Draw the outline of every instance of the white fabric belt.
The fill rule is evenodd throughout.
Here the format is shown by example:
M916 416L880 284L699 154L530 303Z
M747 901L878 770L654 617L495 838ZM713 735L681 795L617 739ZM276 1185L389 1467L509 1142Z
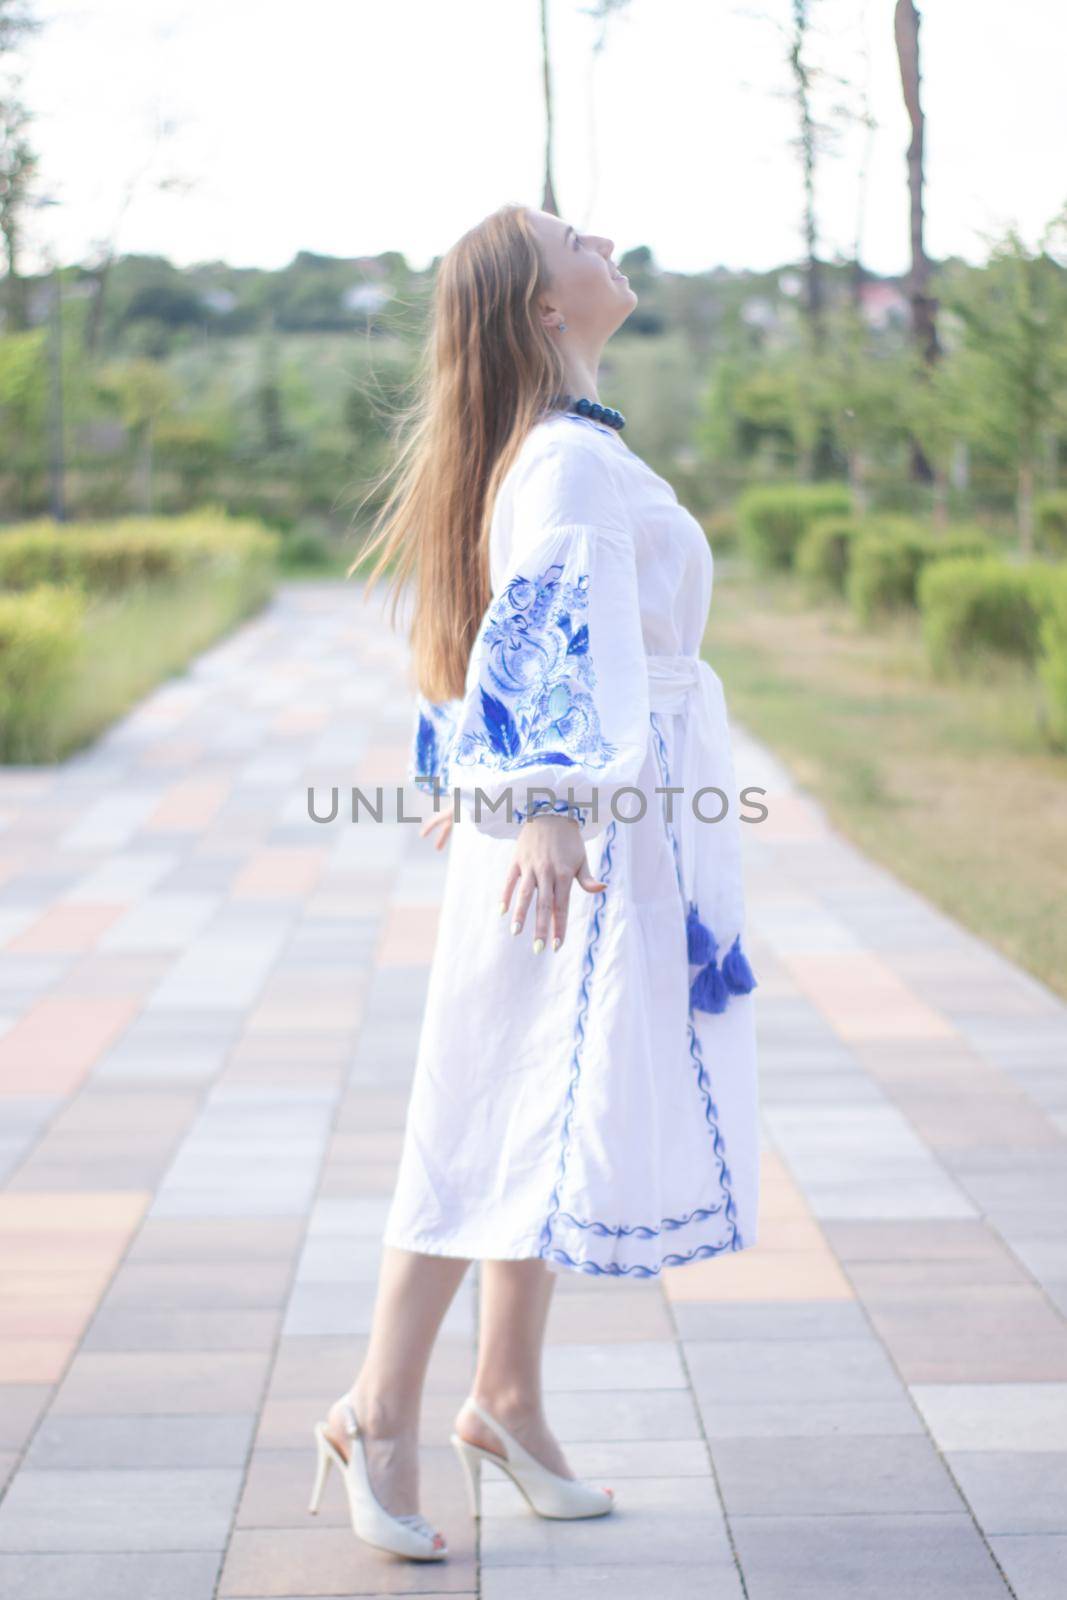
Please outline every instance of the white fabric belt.
M693 720L693 733L682 740L682 756L670 774L670 784L683 786L683 794L676 799L674 831L681 848L681 889L686 902L696 904L706 925L712 928L724 956L735 933L740 933L743 913L738 803L725 701L720 678L707 661L695 655L647 655L650 711L685 714ZM729 815L717 824L696 822L691 799L703 786L717 786L729 797ZM715 798L707 797L705 816L719 810Z
M677 712L685 710L689 694L700 686L700 661L698 657L683 655L654 655L647 655L650 709L654 711Z

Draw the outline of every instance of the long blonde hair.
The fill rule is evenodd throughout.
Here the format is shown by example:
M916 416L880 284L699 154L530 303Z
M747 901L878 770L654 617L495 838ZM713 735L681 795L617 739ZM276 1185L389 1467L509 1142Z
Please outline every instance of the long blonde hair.
M472 643L490 597L488 532L497 489L531 427L561 394L564 377L561 357L537 314L537 296L549 287L549 275L525 206L507 203L464 234L441 259L434 284L430 330L419 364L413 401L399 412L394 426L395 458L375 486L380 489L395 474L397 480L373 522L370 538L347 572L348 577L377 553L366 580L368 592L387 571L393 593L393 618L407 581L413 578L414 598L410 635L417 687L436 703L462 695Z

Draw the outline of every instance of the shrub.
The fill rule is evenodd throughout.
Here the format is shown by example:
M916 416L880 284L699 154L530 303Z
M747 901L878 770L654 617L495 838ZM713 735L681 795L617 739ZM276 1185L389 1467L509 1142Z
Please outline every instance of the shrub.
M85 597L75 589L41 583L20 593L0 594L0 758L9 763L38 758L40 726L53 699L73 671L85 606Z
M714 555L731 554L737 549L739 536L736 512L730 509L721 509L702 516L700 520Z
M979 556L993 551L989 538L979 529L959 528L938 536L910 519L883 518L871 522L870 531L854 542L846 587L849 600L860 620L870 622L876 614L916 606L918 575L927 564L956 556Z
M1037 672L1044 691L1047 723L1054 742L1067 749L1067 568L1047 568L1039 583L1038 599L1041 614Z
M846 516L850 509L850 496L846 486L834 484L760 486L749 489L740 498L737 505L738 525L741 543L756 566L764 570L792 567L799 542L814 521L832 516Z
M130 517L99 525L59 524L45 520L16 527L0 536L0 590L24 590L44 582L82 587L94 593L118 593L135 583L185 576L197 571L231 569L236 565L256 565L273 560L278 540L255 522L231 518L221 511L211 509L172 519Z
M1039 496L1035 503L1036 545L1041 552L1054 558L1067 558L1067 490Z
M928 656L935 671L944 672L960 668L990 651L1032 663L1038 658L1044 566L1015 566L993 555L979 557L956 557L928 563L918 576L917 594Z
M802 538L796 552L795 567L810 591L815 594L844 594L853 541L864 532L865 524L855 518L835 516L820 519L812 524Z

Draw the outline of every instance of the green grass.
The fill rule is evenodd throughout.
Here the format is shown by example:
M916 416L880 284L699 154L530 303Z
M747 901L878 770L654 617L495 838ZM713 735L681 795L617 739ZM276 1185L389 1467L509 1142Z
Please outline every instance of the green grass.
M253 573L246 569L166 583L139 584L114 597L95 600L88 610L78 646L76 669L64 691L50 705L46 724L40 728L40 760L58 760L91 741L160 682L184 672L189 661L270 600L274 577L268 568Z
M782 757L799 783L819 798L837 829L958 921L1067 998L1067 757L1048 748L1038 725L1038 688L1024 668L990 661L983 675L961 682L935 683L928 673L917 616L904 615L878 631L861 629L841 603L812 604L788 575L762 579L722 561L704 651L724 681L731 713Z

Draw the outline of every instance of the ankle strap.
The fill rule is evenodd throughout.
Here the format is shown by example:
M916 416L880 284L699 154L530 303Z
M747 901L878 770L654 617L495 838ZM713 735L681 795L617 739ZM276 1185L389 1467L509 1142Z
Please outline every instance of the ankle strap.
M340 1404L346 1437L354 1440L359 1434L359 1426L354 1409L349 1401L345 1398Z

